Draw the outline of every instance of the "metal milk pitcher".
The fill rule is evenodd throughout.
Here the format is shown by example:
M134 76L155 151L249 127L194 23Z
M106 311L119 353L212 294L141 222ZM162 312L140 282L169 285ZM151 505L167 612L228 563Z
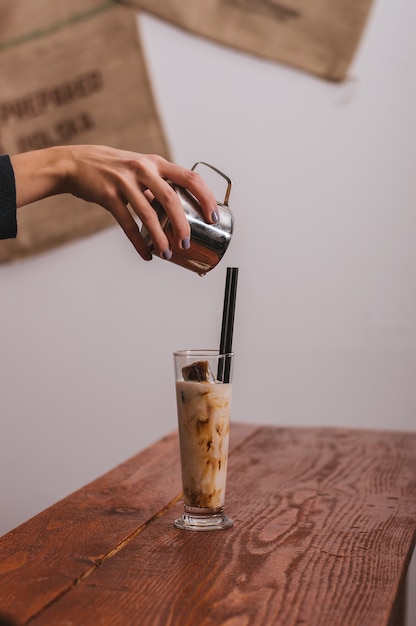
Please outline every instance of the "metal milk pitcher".
M223 203L217 202L217 210L219 217L218 223L214 224L206 223L199 203L192 193L186 189L169 181L168 182L178 195L191 231L191 247L187 250L180 248L172 239L172 227L169 219L161 204L155 198L151 203L156 212L161 225L169 241L172 256L169 262L176 264L203 276L217 265L227 250L233 231L233 216L228 204L232 183L228 177L213 166L201 161L196 163L192 168L193 171L198 165L203 165L212 169L227 181L227 188ZM143 226L141 230L142 235L154 255L152 242L146 228Z

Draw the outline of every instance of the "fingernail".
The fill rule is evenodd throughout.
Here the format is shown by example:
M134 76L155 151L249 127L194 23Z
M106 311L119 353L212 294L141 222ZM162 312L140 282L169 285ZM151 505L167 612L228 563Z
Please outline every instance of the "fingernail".
M212 219L214 223L218 223L219 221L219 216L217 211L213 211L211 215Z
M170 260L172 256L172 251L169 249L167 249L162 252L161 257L166 260Z
M189 237L185 237L181 242L182 248L186 250L190 248L190 241Z

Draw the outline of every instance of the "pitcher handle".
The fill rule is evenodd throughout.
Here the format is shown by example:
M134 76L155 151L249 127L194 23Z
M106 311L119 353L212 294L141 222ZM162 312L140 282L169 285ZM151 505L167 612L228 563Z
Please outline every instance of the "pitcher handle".
M227 188L223 203L221 203L225 206L228 206L228 202L231 190L232 184L232 183L231 179L215 167L205 162L201 161L196 163L195 163L191 169L194 170L199 165L204 165L208 167L217 173L224 178L227 182Z

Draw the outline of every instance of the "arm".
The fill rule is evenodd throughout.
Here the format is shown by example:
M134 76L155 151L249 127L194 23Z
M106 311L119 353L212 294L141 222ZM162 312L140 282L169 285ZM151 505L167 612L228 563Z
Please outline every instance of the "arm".
M217 207L215 198L198 173L174 164L157 155L147 155L114 149L109 147L84 145L80 146L60 146L16 155L11 157L16 183L16 202L18 208L48 196L64 193L69 193L90 202L98 204L110 211L143 259L150 260L152 256L127 205L132 209L146 227L159 254L165 258L171 258L168 242L150 202L153 196L162 204L171 221L175 238L183 248L189 247L190 229L177 195L165 179L170 180L190 190L200 202L207 222L212 223L217 221Z

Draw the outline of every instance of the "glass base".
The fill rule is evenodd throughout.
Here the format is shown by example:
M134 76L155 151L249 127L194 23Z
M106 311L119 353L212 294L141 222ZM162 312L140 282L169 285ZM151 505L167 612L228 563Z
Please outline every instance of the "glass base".
M184 514L179 518L175 520L174 525L177 528L186 530L199 531L221 530L229 528L233 526L234 521L225 515L223 507L215 509L192 507L184 505Z

